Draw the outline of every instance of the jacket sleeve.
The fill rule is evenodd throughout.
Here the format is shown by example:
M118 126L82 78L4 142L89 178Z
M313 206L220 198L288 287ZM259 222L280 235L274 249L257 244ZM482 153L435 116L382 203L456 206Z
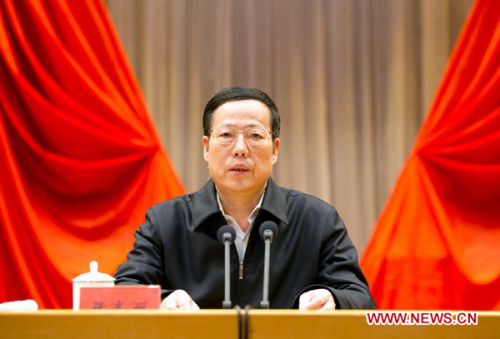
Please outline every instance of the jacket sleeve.
M172 292L171 290L163 289L166 284L165 280L164 265L163 261L164 255L163 251L164 247L159 234L157 218L153 209L149 209L146 213L146 220L134 234L135 240L133 248L127 255L127 261L119 266L114 276L116 285L134 284L149 285L162 285L161 291L162 299Z
M299 299L301 294L314 289L324 288L330 291L334 298L337 309L375 309L376 305L369 291L368 284L362 272L358 262L358 256L357 251L347 234L347 231L343 222L333 207L326 220L320 252L319 266L316 284L309 286L300 292L294 302L294 307L298 308Z

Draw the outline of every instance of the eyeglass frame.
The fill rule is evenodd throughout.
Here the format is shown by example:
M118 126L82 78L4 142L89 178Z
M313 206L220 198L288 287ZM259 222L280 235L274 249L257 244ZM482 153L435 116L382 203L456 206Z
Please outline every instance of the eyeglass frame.
M233 127L229 127L236 132L231 142L227 143L222 142L216 138L213 133L213 131L220 127L214 128L213 128L208 131L209 133L209 137L210 137L214 136L215 141L223 145L228 146L234 144L236 141L238 137L237 136L238 134L242 134L245 141L246 142L250 145L255 146L261 145L259 144L252 144L252 143L249 139L246 134L247 131L253 128L257 128L255 126L251 126L243 130L238 130ZM269 131L263 127L261 129L265 130L267 135L271 135L272 140L276 139L275 138L275 134L273 131L269 130ZM267 140L267 137L266 139L262 139L263 141Z

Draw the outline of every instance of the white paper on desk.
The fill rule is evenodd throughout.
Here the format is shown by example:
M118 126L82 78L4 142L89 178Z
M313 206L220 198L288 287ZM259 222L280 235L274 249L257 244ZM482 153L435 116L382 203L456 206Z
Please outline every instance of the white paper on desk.
M0 311L34 311L38 310L38 306L36 302L36 301L29 299L30 300L26 300L16 301L10 302L0 303Z

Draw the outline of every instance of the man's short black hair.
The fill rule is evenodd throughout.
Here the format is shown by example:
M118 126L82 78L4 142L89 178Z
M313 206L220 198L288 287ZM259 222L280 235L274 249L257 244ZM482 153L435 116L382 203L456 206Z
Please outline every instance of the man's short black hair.
M232 86L230 87L224 88L213 95L207 103L204 110L203 121L203 131L205 136L209 136L214 112L220 106L230 101L251 100L256 100L265 104L270 109L270 123L273 134L273 140L280 137L280 118L278 110L275 104L267 94L260 90L255 88L244 86Z

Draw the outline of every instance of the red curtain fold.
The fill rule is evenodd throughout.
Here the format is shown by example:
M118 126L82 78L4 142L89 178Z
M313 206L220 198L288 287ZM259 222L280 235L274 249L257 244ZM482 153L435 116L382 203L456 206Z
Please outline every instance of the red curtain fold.
M500 14L500 1L479 0L475 3L458 39L441 83L426 120L421 128L414 147L405 165L385 208L380 216L361 263L379 307L385 309L428 309L483 310L500 309Z
M162 147L136 81L115 33L105 7L100 1L42 0L6 0L0 2L0 255L0 302L32 298L36 300L41 308L70 308L72 304L71 279L89 270L89 261L98 260L101 271L112 274L133 244L133 232L144 219L144 213L150 205L186 192Z

